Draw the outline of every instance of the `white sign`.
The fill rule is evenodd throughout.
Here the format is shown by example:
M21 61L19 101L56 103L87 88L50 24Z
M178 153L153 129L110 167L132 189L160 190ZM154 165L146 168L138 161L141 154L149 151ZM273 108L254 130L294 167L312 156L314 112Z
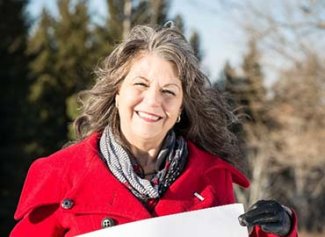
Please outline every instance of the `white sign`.
M237 203L237 204L226 205L188 212L142 220L115 226L100 230L81 235L78 237L157 237L179 237L183 236L190 237L214 237L218 236L223 237L248 237L248 233L247 228L240 225L238 221L238 216L245 212L242 204Z

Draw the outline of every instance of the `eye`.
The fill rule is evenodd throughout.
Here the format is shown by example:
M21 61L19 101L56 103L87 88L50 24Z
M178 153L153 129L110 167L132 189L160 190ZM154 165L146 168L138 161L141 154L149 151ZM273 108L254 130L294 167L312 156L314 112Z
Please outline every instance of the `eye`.
M174 91L167 89L162 89L162 93L170 95L176 96L176 93Z
M140 87L148 87L148 85L146 83L142 82L135 82L133 85Z

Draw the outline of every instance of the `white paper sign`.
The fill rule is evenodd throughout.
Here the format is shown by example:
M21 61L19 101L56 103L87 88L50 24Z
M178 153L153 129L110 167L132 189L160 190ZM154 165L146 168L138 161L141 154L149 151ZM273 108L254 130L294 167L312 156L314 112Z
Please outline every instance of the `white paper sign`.
M248 237L248 233L247 228L240 225L238 221L238 216L244 212L243 204L234 204L221 206L171 215L143 220L115 226L100 230L81 235L78 237L157 237L179 237L183 236L190 237L239 237Z

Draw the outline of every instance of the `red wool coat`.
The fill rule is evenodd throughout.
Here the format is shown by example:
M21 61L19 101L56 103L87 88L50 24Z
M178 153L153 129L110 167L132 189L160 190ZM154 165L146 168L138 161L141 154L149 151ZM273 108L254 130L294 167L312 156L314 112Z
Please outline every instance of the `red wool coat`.
M94 134L83 141L59 151L46 158L36 160L32 165L27 175L15 215L15 219L19 221L11 232L10 237L34 236L51 237L68 237L96 230L113 223L117 225L143 219L227 204L235 202L233 190L233 182L247 188L250 183L241 173L226 162L199 149L193 143L188 142L189 154L187 166L181 175L169 188L156 204L152 212L148 211L138 199L122 184L115 178L100 158L98 152L98 134ZM257 227L250 236L273 237L274 235L264 233ZM288 236L292 237L297 236L296 229L296 217L292 231ZM202 202L193 195L195 191L205 198Z

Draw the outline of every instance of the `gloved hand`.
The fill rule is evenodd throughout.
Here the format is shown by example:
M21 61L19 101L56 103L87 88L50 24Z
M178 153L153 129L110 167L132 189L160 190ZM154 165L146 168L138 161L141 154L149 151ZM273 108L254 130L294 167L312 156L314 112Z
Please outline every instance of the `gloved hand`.
M264 232L272 233L281 236L287 235L290 231L292 222L291 217L284 207L276 201L272 200L260 200L250 207L247 212L238 217L239 221L242 226L247 226L250 230L254 225L259 225Z

